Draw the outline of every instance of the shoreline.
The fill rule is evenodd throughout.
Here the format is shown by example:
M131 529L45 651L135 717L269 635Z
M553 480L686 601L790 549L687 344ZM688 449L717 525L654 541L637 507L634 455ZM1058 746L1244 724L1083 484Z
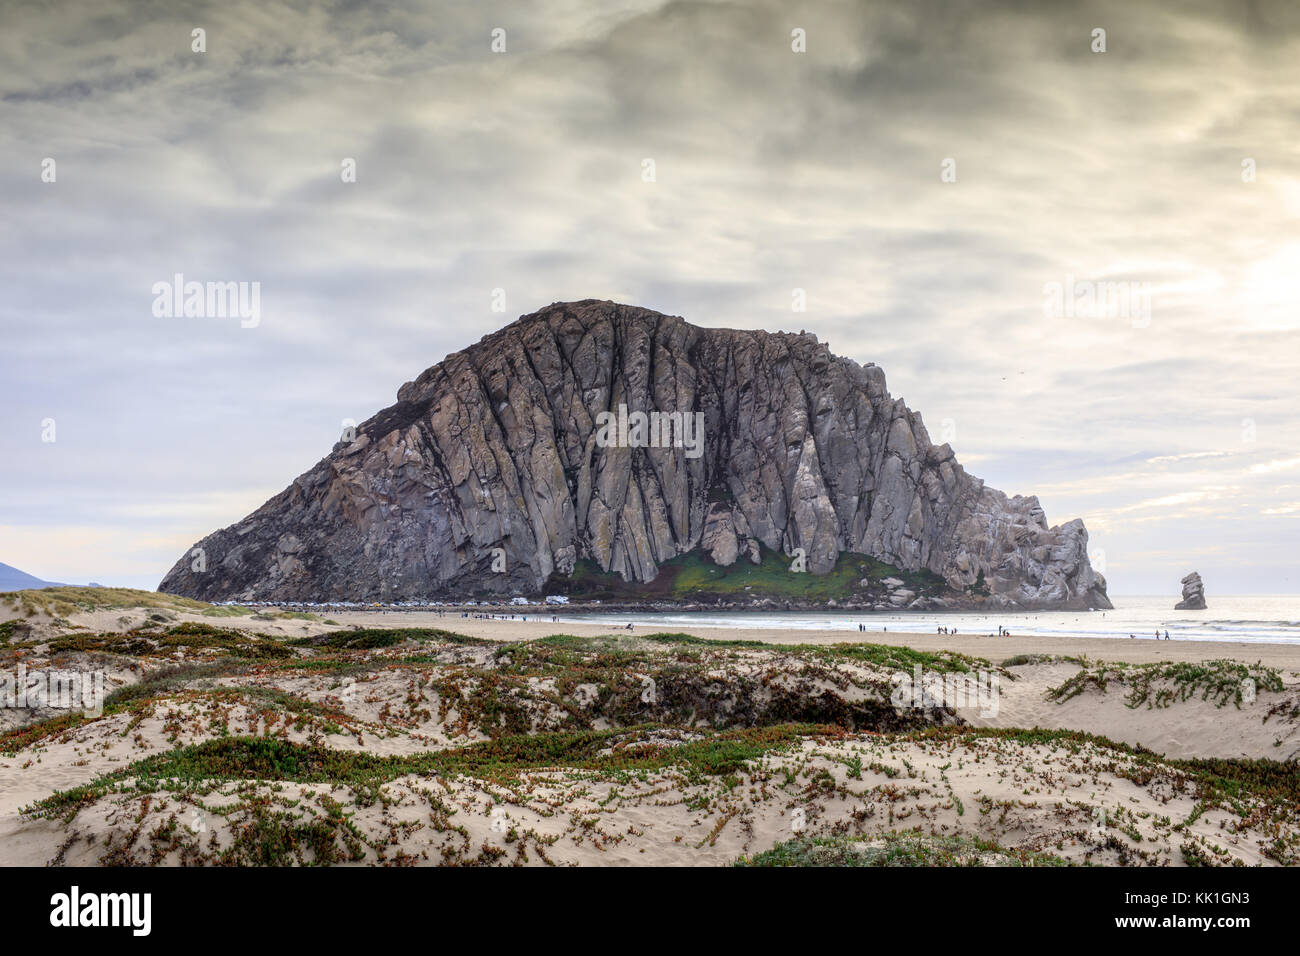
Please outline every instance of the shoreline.
M1260 640L1219 640L1201 635L1173 636L1173 640L1156 640L1152 637L1063 633L1058 630L1032 631L1033 622L1006 615L962 623L959 633L935 633L933 617L924 631L909 630L914 612L900 612L909 622L894 630L897 618L887 623L864 621L843 610L845 627L810 627L777 618L757 626L725 620L702 621L662 620L657 612L645 612L647 620L609 606L463 605L434 608L393 607L343 608L304 607L305 615L281 606L262 609L271 613L208 613L221 608L208 606L189 607L151 599L165 596L140 591L138 604L130 591L113 594L120 600L94 609L67 611L63 625L119 633L161 619L190 622L291 639L332 632L342 628L434 628L497 641L533 640L559 634L590 637L678 633L713 641L751 641L775 645L861 643L908 647L922 651L955 651L997 662L1023 655L1138 663L1221 660L1255 663L1300 671L1300 643L1273 643L1263 633ZM59 633L53 607L23 616L17 607L0 607L0 625L16 618ZM1027 629L1000 636L995 633L998 618ZM581 620L591 613L623 617L619 620Z
M715 641L748 640L777 645L804 644L870 643L909 647L921 651L949 650L999 662L1018 655L1035 654L1135 663L1228 659L1300 671L1300 644L1276 644L1215 641L1072 637L1018 633L1005 637L969 634L945 635L906 632L811 630L788 628L741 628L719 625L654 624L634 626L633 630L607 623L542 619L518 620L464 617L458 615L404 610L389 612L334 612L330 618L342 625L368 627L435 627L473 637L503 641L533 640L558 634L586 637L680 633Z

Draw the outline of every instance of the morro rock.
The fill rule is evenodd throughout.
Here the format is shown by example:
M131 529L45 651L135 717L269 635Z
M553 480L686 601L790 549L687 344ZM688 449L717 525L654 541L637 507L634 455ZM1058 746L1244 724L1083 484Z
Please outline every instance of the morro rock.
M939 574L960 601L1006 608L1109 608L1104 580L1088 563L1086 529L1078 519L1050 528L1036 497L1007 496L966 473L947 444L933 444L919 415L889 394L882 369L836 356L812 334L702 328L646 309L590 300L557 304L528 315L435 365L399 389L396 403L357 427L356 434L246 519L201 540L205 570L186 552L160 584L160 590L209 600L390 601L480 594L539 594L553 574L568 575L582 559L629 582L651 582L663 562L696 550L718 565L760 560L760 551L803 556L810 574L827 573L842 552L867 555L901 570ZM637 412L677 419L678 430L644 428ZM681 424L701 426L681 442Z
M1203 610L1207 608L1204 596L1204 588L1202 580L1199 574L1194 571L1181 579L1182 591L1182 600L1175 605L1175 610Z

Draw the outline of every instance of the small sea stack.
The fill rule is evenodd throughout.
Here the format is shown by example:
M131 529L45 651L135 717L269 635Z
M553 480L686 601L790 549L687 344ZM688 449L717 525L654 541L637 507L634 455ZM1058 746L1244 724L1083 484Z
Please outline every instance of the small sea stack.
M1203 610L1207 608L1204 596L1204 586L1199 573L1193 571L1181 579L1182 591L1182 600L1175 605L1175 610Z

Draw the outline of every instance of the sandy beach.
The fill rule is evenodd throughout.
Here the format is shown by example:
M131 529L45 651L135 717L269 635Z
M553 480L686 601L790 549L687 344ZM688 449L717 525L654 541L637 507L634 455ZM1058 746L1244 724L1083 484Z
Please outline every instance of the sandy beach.
M1224 659L1300 670L1300 645L1196 641L1159 641L1149 638L1117 639L1018 634L1007 637L992 635L940 635L882 631L818 630L647 624L633 629L642 634L670 631L710 640L746 640L785 645L798 644L873 643L907 647L925 651L952 651L997 661L1026 654L1089 658L1099 660L1143 663ZM329 618L347 626L378 627L435 627L490 640L506 641L531 640L559 633L587 637L627 633L625 629L605 624L571 621L551 622L551 615L505 620L416 611L368 612L331 612Z

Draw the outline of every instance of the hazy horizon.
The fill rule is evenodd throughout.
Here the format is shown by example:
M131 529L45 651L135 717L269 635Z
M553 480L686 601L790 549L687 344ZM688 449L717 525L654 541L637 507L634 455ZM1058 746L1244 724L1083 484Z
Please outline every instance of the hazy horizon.
M1294 541L1300 528L1300 312L1295 305L1300 158L1293 114L1300 91L1300 9L1286 3L1191 3L1167 10L1104 2L1039 9L997 2L956 14L939 4L653 2L497 4L82 2L8 4L0 20L0 168L4 414L0 440L0 561L47 580L153 588L195 540L242 519L329 452L347 418L358 423L394 401L397 388L451 352L552 301L613 298L711 326L812 331L837 354L883 367L889 384L970 472L1009 494L1038 495L1052 526L1082 517L1113 597L1177 596L1182 575L1199 570L1208 598L1300 593ZM179 274L200 282L260 283L259 320L158 316L155 287ZM1090 282L1132 293L1113 313L1053 295Z

